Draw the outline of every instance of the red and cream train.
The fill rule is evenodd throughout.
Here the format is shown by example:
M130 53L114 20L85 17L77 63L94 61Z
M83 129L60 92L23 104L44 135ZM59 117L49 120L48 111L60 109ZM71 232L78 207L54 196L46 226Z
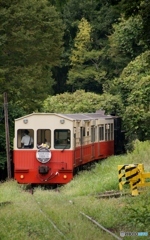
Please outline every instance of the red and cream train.
M70 182L73 178L74 173L76 169L88 163L122 152L123 146L124 133L121 129L121 118L116 116L105 115L103 111L98 111L94 113L66 114L48 113L34 113L22 117L15 120L15 126L14 149L13 153L14 177L19 184L64 184ZM28 130L30 136L33 140L33 144L28 148L23 148L21 142L22 137L25 130Z

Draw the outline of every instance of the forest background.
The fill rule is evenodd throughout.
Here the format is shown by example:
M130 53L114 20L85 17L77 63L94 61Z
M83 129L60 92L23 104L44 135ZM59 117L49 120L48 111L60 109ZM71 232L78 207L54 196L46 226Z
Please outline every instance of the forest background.
M13 148L14 126L14 119L33 112L92 112L99 109L104 109L107 114L113 113L122 116L122 118L127 140L130 142L135 139L142 141L150 139L150 26L150 0L144 0L41 0L1 0L0 3L0 169L4 168L6 164L5 126L4 121L4 93L7 93L8 99L8 106L10 138L11 149Z

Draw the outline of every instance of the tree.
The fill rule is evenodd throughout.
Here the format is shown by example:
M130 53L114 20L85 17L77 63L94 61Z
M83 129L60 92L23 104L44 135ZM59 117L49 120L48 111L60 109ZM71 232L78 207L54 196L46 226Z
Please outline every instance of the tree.
M51 5L55 6L58 11L62 12L63 11L63 7L66 3L67 2L70 0L48 0L48 1Z
M113 33L108 37L110 46L109 50L108 50L112 59L115 64L115 71L116 71L120 74L124 67L132 60L144 51L145 51L146 47L144 43L141 39L142 32L143 30L142 19L140 15L136 15L138 16L132 16L127 19L126 20L123 16L119 19L119 23L113 24Z
M100 55L100 52L91 49L91 45L92 41L91 36L91 32L92 30L90 25L86 19L82 18L79 24L78 28L79 30L76 37L74 41L74 47L72 50L70 57L71 64L72 68L69 70L68 77L68 81L67 83L73 86L73 90L78 89L84 89L89 90L88 87L89 87L89 83L91 83L95 86L95 82L100 83L100 79L105 76L105 72L99 72L98 60Z
M5 169L6 167L6 145L5 128L4 110L4 108L2 104L0 107L0 154L0 169ZM13 148L14 130L14 119L19 117L25 115L25 111L23 109L16 105L12 104L9 101L8 106L8 115L9 125L10 143L10 150L14 149Z
M63 39L63 25L58 14L53 6L50 5L47 0L31 0L23 1L19 0L7 1L2 0L0 4L0 32L1 36L0 41L0 78L2 82L0 93L2 94L5 90L8 94L8 98L24 107L28 112L40 107L42 100L44 100L48 94L52 93L52 88L54 81L52 78L51 69L53 66L57 66L60 62L60 58L62 51Z
M140 12L143 22L143 27L142 38L144 41L147 46L148 44L148 49L150 46L150 23L149 25L150 18L149 14L150 10L150 2L146 0L141 0L141 5Z
M112 70L114 67L113 63L109 56L110 53L107 54L108 38L112 31L112 23L116 22L118 17L120 16L119 10L117 7L118 1L114 1L102 0L99 1L95 0L84 0L80 1L76 0L70 0L66 2L63 8L62 14L62 18L65 25L64 44L65 50L62 56L62 62L61 66L53 71L57 83L54 87L56 93L61 93L64 91L72 91L72 86L66 83L67 76L69 71L72 67L70 64L70 55L72 50L74 46L74 40L77 35L79 22L80 22L82 18L86 19L90 26L92 30L90 34L91 36L91 49L93 52L88 62L86 62L87 66L89 63L89 70L87 73L87 77L92 72L90 59L93 58L99 69L100 77L103 82L107 79L112 77ZM85 82L86 90L92 91L97 93L102 92L102 85L97 81L89 81ZM73 75L78 73L84 69L77 68L73 74ZM97 52L99 52L100 58L95 57ZM95 74L96 71L94 70L90 77ZM79 87L77 86L79 90L81 85L78 80ZM86 70L83 72L86 73Z
M125 67L123 71L119 78L117 78L112 81L107 89L111 93L116 94L120 94L124 108L124 112L123 117L127 132L127 135L129 138L134 136L140 140L150 139L150 130L149 126L150 118L150 51L146 51L143 53L134 59L136 60L130 62L126 68Z
M149 16L150 8L150 1L146 0L133 0L131 1L121 0L120 4L119 4L121 11L125 16L126 19L130 18L129 17L138 15L142 18L142 22L143 28L142 33L140 39L143 40L148 47L150 46L150 40L149 42L150 36L150 26L149 22L150 20Z
M128 98L128 105L125 112L124 119L126 124L126 128L130 129L128 135L130 138L131 133L130 131L140 140L150 140L150 129L149 125L150 121L150 72L149 75L141 77L141 78L138 84L135 84Z
M114 113L119 114L121 113L122 105L121 100L119 96L114 96L110 94L103 94L103 95L92 93L94 92L86 92L83 90L78 90L73 93L69 93L67 92L63 94L58 94L55 96L49 96L44 102L42 111L46 112L65 113L73 113L90 112L94 112L97 110L102 109L100 110L105 110L107 114Z

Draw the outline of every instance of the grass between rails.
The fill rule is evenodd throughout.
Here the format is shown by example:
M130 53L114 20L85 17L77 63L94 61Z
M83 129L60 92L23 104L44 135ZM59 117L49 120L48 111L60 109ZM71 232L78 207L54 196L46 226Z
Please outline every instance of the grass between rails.
M121 231L135 232L144 231L142 232L149 231L149 238L143 238L148 240L150 237L150 192L149 187L146 192L136 197L127 196L119 198L101 199L96 198L96 195L107 190L118 190L118 175L117 166L122 164L137 163L143 163L145 168L145 172L150 171L150 142L141 143L137 141L135 145L135 150L130 154L119 156L111 157L96 164L96 167L89 171L84 171L75 177L73 181L57 190L44 190L41 188L36 188L34 194L32 195L24 191L22 185L18 185L15 181L8 181L0 184L0 240L35 240L57 240L61 239L80 240L113 240L115 238L102 230L81 215L80 212L83 212L91 217L105 227L119 236ZM125 240L130 239L144 239L141 237L124 237Z

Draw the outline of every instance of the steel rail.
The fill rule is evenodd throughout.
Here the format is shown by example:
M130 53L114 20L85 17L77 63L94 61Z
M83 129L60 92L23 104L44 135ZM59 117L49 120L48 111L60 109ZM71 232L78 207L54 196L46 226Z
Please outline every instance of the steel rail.
M82 212L79 213L81 214L87 218L95 224L100 228L106 232L110 234L116 238L118 240L122 240L122 238L118 237L118 236L107 229L105 228L100 224L89 216L85 214Z
M51 224L53 226L55 230L57 230L58 233L62 236L63 236L64 239L67 240L66 236L65 236L61 230L55 225L57 224L54 224L54 223L45 213L42 209L39 204L35 199L34 197L34 200L38 206L40 211L43 215Z

